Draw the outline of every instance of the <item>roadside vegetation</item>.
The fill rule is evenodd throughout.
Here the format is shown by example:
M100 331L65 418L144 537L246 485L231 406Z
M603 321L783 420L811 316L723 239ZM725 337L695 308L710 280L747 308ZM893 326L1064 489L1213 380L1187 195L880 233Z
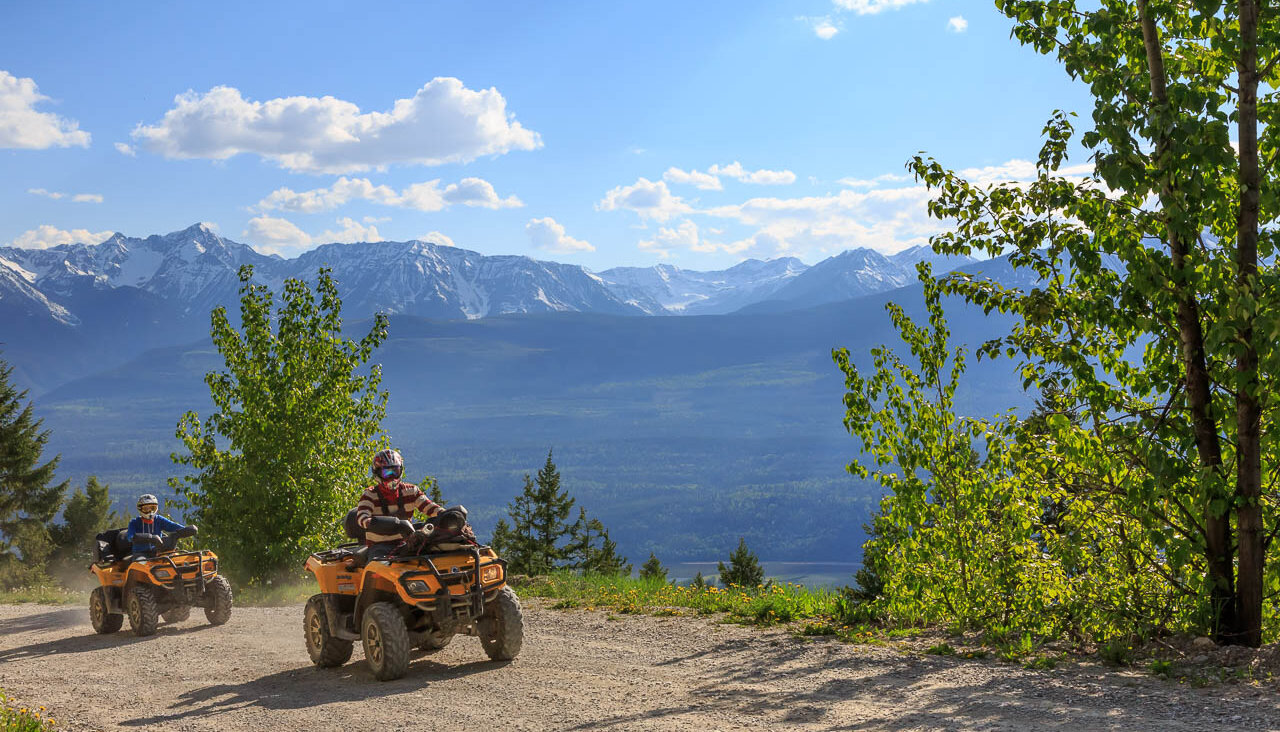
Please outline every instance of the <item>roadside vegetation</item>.
M0 732L43 732L56 729L57 724L56 719L49 717L44 707L29 708L20 705L8 698L4 691L0 689Z

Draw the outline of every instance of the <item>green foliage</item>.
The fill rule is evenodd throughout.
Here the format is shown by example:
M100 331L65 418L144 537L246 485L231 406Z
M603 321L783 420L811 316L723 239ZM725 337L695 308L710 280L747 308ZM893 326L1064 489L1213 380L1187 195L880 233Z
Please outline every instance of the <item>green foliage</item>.
M45 578L45 563L54 548L47 526L61 507L68 483L52 484L59 460L57 456L42 463L42 454L50 434L41 428L42 420L35 418L32 405L24 402L27 394L11 384L12 367L0 360L0 588L10 588L36 584Z
M926 649L925 653L932 655L942 655L951 656L957 654L954 648L948 644L944 643L940 643Z
M1034 180L980 186L920 155L907 166L931 191L930 214L954 225L930 242L938 254L1005 257L1018 275L1003 283L956 271L940 286L926 282L931 327L924 329L891 310L917 368L881 349L874 352L874 374L864 379L844 352L834 354L848 384L846 426L862 440L868 457L850 467L855 474L871 475L890 491L881 514L898 535L883 544L888 562L881 605L896 622L937 621L1083 639L1139 637L1170 629L1210 631L1223 641L1256 644L1280 625L1274 604L1262 602L1280 583L1268 540L1280 518L1269 478L1280 463L1275 439L1275 376L1280 367L1280 271L1275 264L1280 206L1275 167L1259 163L1274 157L1280 101L1274 64L1259 73L1255 61L1280 55L1280 25L1256 15L1257 3L1180 3L996 0L1019 41L1057 59L1094 94L1093 127L1079 138L1093 164L1070 170L1064 165L1075 135L1070 114L1057 113L1047 125ZM957 294L979 307L1018 318L1010 336L984 344L977 355L1017 358L1025 388L1045 394L1039 414L1022 425L1010 417L983 420L957 417L953 400L965 353L947 350L939 293Z
M723 562L718 562L718 571L721 584L726 587L738 587L750 590L764 585L764 572L757 556L747 548L745 538L741 538L738 547L730 556L730 563L727 567Z
M1166 677L1171 676L1173 665L1172 661L1161 659L1152 659L1148 666L1149 672L1154 675Z
M649 558L642 566L639 571L639 578L647 580L653 580L663 582L667 581L668 571L652 551ZM703 582L700 571L695 578L695 582Z
M64 582L88 581L89 577L83 569L93 560L94 541L98 533L127 524L129 517L113 511L109 486L98 482L96 476L90 476L83 489L78 488L67 500L63 510L61 523L50 525L49 530L54 547L50 563L53 573Z
M588 518L584 509L580 508L578 517L572 524L567 520L576 502L560 484L560 473L549 450L544 467L539 470L534 480L526 473L522 492L508 505L509 523L506 518L498 520L490 544L508 563L510 571L516 574L545 575L557 569L567 568L596 575L630 575L632 567L617 551L617 546L600 520Z
M690 583L690 587L699 590L704 589L709 586L701 572L702 571L698 571Z
M43 706L36 708L30 708L18 705L0 689L0 732L45 732L56 729L56 720L47 715Z
M320 270L314 291L302 280L286 279L278 309L272 314L273 296L268 287L252 284L252 267L240 270L240 330L232 326L223 308L212 311L212 339L227 369L208 373L205 380L216 410L203 423L193 410L183 415L175 432L188 452L171 458L194 471L170 483L191 508L186 517L199 525L203 543L218 552L234 581L260 582L339 539L341 517L356 501L367 476L370 456L387 444L381 429L388 394L379 390L381 377L378 365L361 374L375 350L386 337L387 318L378 314L368 334L358 342L343 339L339 288L327 269Z

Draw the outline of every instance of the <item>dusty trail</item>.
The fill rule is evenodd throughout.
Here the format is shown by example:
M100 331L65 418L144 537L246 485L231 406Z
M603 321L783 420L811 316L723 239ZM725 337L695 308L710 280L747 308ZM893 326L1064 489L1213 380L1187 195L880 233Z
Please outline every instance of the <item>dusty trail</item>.
M800 641L785 633L719 625L703 619L618 616L597 612L548 610L526 601L526 641L519 659L507 664L488 662L476 639L461 637L437 655L416 655L406 678L384 683L372 679L359 649L346 667L323 671L310 665L301 634L302 608L237 608L229 624L214 629L197 610L187 622L164 627L153 637L139 640L126 630L111 636L94 635L83 607L0 606L0 686L23 703L47 706L62 728L104 730L431 730L596 730L600 729L695 730L778 729L916 730L971 729L1147 730L1280 729L1280 698L1275 683L1194 689L1138 674L1091 668L1033 671L1008 664L905 654L887 648Z

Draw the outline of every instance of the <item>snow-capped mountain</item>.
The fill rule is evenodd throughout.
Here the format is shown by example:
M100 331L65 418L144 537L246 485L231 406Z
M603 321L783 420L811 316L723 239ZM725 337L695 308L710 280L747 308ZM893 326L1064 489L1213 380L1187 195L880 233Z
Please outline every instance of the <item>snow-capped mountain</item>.
M732 312L748 304L766 299L793 278L805 271L809 267L797 259L788 257L763 261L750 259L728 269L719 271L695 271L664 264L648 267L619 267L603 271L598 274L615 294L651 314L720 314Z

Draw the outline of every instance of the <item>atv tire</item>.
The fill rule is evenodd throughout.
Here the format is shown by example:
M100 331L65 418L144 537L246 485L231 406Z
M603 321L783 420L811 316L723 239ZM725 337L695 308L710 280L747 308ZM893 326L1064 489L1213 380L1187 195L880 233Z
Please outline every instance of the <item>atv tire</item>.
M376 679L384 681L398 679L406 674L410 653L410 638L404 620L395 604L388 602L378 602L369 606L365 611L361 622L363 645L366 660Z
M171 607L160 614L167 623L176 623L183 622L189 619L191 611L191 606L183 604Z
M135 584L129 591L126 601L126 608L132 630L139 637L149 636L156 633L159 616L157 602L151 586L144 584Z
M119 631L123 624L124 614L109 612L109 604L105 588L99 587L93 590L90 597L89 605L91 624L95 631L100 634L109 634Z
M476 629L485 651L491 660L506 661L513 659L521 649L523 637L523 622L521 606L515 592L509 587L504 587L493 600L486 603L484 614L477 620Z
M315 595L308 600L304 612L304 631L307 649L311 659L316 666L323 668L329 668L341 666L349 660L353 651L353 641L340 639L331 635L325 606L322 595Z
M207 585L205 592L206 602L204 606L204 612L209 624L216 626L224 624L228 621L231 615L233 600L233 594L230 584L225 577L217 576Z

